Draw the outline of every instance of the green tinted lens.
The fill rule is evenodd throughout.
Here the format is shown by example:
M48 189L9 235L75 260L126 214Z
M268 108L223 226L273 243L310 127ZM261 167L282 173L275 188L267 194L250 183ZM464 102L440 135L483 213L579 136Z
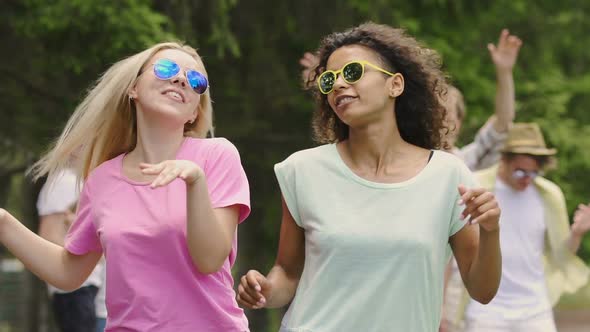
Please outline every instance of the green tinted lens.
M354 83L361 79L361 78L363 74L363 66L362 64L357 62L353 62L348 64L343 68L342 73L344 80L348 83Z
M335 81L335 77L336 77L333 72L325 72L320 76L319 80L319 83L320 91L325 94L329 93L332 89L334 85Z

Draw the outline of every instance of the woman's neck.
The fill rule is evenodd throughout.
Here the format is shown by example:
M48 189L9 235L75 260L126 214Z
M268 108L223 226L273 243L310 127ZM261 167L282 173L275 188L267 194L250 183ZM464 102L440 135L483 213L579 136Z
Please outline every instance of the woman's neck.
M390 128L392 126L370 126L360 129L350 129L348 140L344 141L343 144L353 164L362 165L378 169L382 166L391 164L402 156L415 151L416 147L411 144L404 141L396 127Z
M138 122L137 137L137 143L135 148L129 153L128 158L137 163L141 162L150 163L158 163L165 160L174 159L178 150L184 141L183 128L168 128L159 124L147 125L145 122L141 123Z

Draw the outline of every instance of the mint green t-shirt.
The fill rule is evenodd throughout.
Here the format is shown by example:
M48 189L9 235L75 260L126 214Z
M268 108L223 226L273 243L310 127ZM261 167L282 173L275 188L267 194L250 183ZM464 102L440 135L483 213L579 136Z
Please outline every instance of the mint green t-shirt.
M419 332L438 331L443 295L443 271L449 258L448 239L466 224L458 218L464 207L456 205L459 199L458 185L463 184L470 188L475 182L470 171L456 156L440 151L435 151L430 161L420 173L407 181L396 183L377 183L366 180L353 173L342 160L334 144L297 152L274 167L281 190L289 210L297 223L305 231L305 260L304 269L294 298L281 324L281 332L354 332L388 331Z

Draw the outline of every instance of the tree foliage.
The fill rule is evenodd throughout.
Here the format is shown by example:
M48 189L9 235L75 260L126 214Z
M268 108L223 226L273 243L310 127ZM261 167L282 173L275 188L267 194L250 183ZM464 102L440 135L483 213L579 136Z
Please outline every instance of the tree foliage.
M497 41L501 28L508 28L524 42L514 74L517 94L517 121L538 121L543 128L548 142L559 150L559 169L547 175L563 187L571 213L578 203L590 201L590 180L586 175L590 165L589 135L590 131L590 114L586 109L590 102L590 56L585 47L590 40L589 2L581 0L544 1L504 0L485 2L462 0L426 0L404 1L367 0L320 1L309 0L289 1L238 0L200 1L178 0L50 0L9 0L0 3L0 38L7 47L0 55L0 109L3 118L0 124L0 171L10 169L36 157L57 133L87 88L110 64L153 43L171 38L183 40L200 50L209 71L218 135L227 137L238 146L251 183L253 214L240 229L239 273L253 267L266 271L272 263L276 250L280 217L280 196L271 166L296 150L312 146L309 126L313 104L301 86L298 60L304 51L315 49L321 36L370 20L404 28L426 44L440 52L451 80L465 94L468 114L461 141L467 143L494 110L495 73L485 44ZM253 321L252 330L259 331L271 320L276 321L276 313L249 313ZM590 262L590 240L587 236L580 254Z

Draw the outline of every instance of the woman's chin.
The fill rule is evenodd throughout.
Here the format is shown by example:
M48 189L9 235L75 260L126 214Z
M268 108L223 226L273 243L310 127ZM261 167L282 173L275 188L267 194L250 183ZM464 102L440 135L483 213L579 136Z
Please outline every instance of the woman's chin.
M184 124L188 122L189 120L187 116L177 108L166 105L158 105L158 107L151 108L144 111L145 118L155 122L160 125L166 124L173 125L180 127L184 127Z

